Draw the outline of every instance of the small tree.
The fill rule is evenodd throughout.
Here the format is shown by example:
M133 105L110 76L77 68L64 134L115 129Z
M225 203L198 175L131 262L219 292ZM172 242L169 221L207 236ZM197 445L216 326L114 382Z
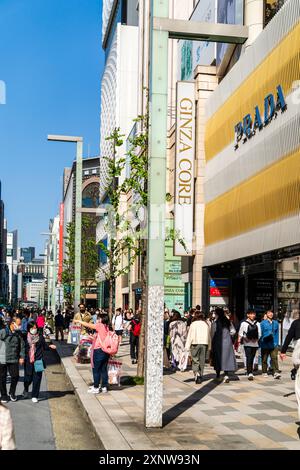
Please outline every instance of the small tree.
M62 280L64 287L64 297L68 302L71 306L74 301L74 294L75 272L75 224L70 222L67 226L67 236L65 237L66 257L64 261L64 269L62 275Z
M117 127L107 139L112 142L113 157L104 157L108 163L108 184L106 190L109 201L107 214L106 218L105 229L109 237L109 244L107 247L103 241L99 242L100 247L107 257L108 263L108 270L102 267L100 269L109 283L109 317L112 318L113 312L113 298L116 279L120 276L128 273L131 267L139 253L139 249L130 233L130 223L126 214L120 215L120 209L121 195L125 192L127 187L125 182L119 185L119 179L125 167L126 162L126 158L117 158L117 148L123 145L123 135L120 134L120 129ZM130 253L130 257L127 263L123 264L124 255Z

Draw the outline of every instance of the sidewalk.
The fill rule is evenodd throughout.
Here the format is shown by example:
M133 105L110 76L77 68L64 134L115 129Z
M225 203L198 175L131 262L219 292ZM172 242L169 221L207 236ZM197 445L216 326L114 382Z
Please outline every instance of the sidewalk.
M282 380L276 380L272 377L264 378L258 374L253 382L249 382L244 374L244 369L239 370L234 381L227 384L219 384L214 381L215 373L208 365L205 372L205 379L202 385L195 385L191 371L171 373L164 375L164 403L163 428L147 430L143 424L143 411L144 405L143 386L114 386L107 395L87 395L87 387L92 384L91 365L76 364L72 356L73 347L65 343L55 342L66 373L73 385L79 400L104 446L108 450L166 450L173 449L210 450L295 449L300 450L300 428L295 424L298 420L297 405L295 395L283 396L294 392L294 382L290 380L291 358L280 364L282 371ZM128 342L121 345L119 356L123 363L123 376L135 376L136 366L131 365Z

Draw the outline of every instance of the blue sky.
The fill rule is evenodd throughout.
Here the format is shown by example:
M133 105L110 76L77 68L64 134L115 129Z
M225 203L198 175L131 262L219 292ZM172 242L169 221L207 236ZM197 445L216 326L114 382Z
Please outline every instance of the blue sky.
M9 230L18 229L21 246L36 246L38 254L43 252L44 238L39 234L48 230L49 219L56 215L61 200L63 167L72 165L76 150L75 144L47 142L47 134L82 135L85 143L84 148L85 156L99 155L100 131L100 86L104 60L101 44L101 28L102 0L0 0L0 79L6 83L6 105L0 105L0 179L2 183L2 197L5 203Z

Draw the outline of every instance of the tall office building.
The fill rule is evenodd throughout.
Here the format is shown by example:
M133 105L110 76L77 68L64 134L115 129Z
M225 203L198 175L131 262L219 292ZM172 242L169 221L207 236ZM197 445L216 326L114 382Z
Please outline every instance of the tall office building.
M120 128L123 135L128 136L133 126L133 119L137 117L138 60L138 13L136 0L120 0L113 2L109 0L103 0L103 19L102 44L105 54L105 64L101 86L101 131L100 152L101 156L112 157L112 149L111 142L106 140L115 128ZM105 196L107 184L107 179L102 177L106 173L107 161L100 157L101 180L100 185L100 198ZM119 155L126 152L126 143L117 150Z
M17 278L18 256L18 249L17 245L18 241L18 234L17 230L7 233L7 249L6 260L9 272L9 304L15 305L17 301Z
M23 257L25 263L31 263L35 257L35 248L33 247L27 247L25 248L21 248L21 257Z
M2 202L1 185L1 180L0 182L0 304L6 304L8 300L8 283L9 278L8 267L6 263L7 236L7 226L5 218L5 208L3 200Z
M115 1L103 0L103 27L102 44L105 54L105 64L101 87L101 117L100 166L100 202L107 202L107 190L109 182L107 171L107 161L104 157L113 157L112 143L105 139L112 133L115 128L120 128L121 134L125 135L124 144L118 148L116 158L124 156L127 150L126 145L126 139L134 125L133 121L138 114L138 13L136 0L119 0ZM102 269L99 277L100 287L100 304L107 304L108 298L108 284L105 280L105 276ZM97 241L108 242L108 236L105 232L103 219L97 226ZM107 259L103 252L100 261L103 269L107 269ZM120 286L116 286L116 293L117 302L120 303ZM119 178L122 179L124 175Z

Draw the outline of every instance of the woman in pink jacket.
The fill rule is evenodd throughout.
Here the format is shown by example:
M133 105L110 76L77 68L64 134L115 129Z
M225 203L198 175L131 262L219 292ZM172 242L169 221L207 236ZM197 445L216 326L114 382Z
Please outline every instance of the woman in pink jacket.
M16 446L15 445L14 433L13 428L13 423L11 417L10 410L0 403L0 450L15 450Z

